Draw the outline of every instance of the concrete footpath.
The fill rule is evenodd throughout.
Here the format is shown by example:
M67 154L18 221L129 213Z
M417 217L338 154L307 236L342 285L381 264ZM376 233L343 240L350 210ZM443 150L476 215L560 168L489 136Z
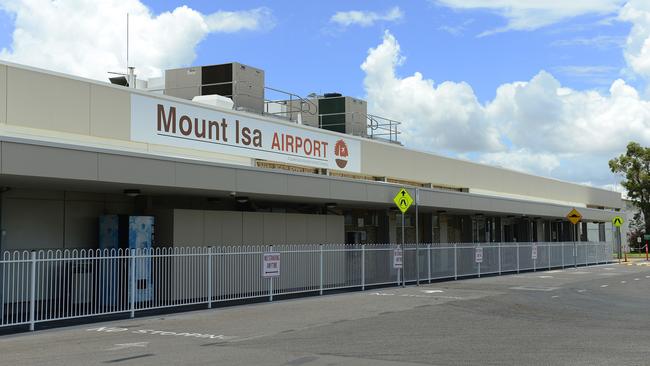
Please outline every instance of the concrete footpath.
M613 365L646 365L650 363L650 316L650 266L607 265L466 280L308 298L193 312L176 315L135 319L47 330L0 337L0 365L248 365Z

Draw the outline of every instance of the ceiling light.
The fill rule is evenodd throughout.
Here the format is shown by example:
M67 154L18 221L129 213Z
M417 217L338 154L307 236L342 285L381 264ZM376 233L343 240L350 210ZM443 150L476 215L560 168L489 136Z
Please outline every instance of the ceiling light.
M126 196L131 197L136 197L140 195L141 193L142 192L138 189L125 189L123 192Z

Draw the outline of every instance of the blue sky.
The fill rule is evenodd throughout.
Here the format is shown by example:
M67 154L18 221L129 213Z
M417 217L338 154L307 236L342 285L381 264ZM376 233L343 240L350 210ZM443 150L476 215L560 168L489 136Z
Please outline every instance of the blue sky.
M622 153L631 139L650 146L650 87L650 3L646 0L581 0L577 2L553 0L499 0L337 1L317 2L241 0L237 2L162 0L60 0L56 1L0 0L0 59L36 66L106 81L107 72L125 68L125 13L131 13L131 60L141 78L155 76L167 68L238 61L266 70L266 85L303 95L336 91L368 100L370 112L403 121L402 140L407 147L620 191L619 178L609 172L607 160Z
M363 73L359 67L365 58L368 49L379 42L385 29L390 30L400 42L407 62L399 69L400 74L411 74L417 71L436 81L466 81L473 87L481 101L494 98L496 86L516 80L528 80L541 69L552 72L564 84L578 89L591 88L608 88L625 64L620 45L610 44L601 47L570 44L572 40L593 38L599 36L619 37L622 44L631 27L628 23L614 22L598 25L609 15L587 15L574 18L534 31L506 32L486 37L476 37L482 32L505 24L503 17L484 10L459 10L425 1L396 2L392 1L338 1L316 2L279 1L272 3L261 1L238 1L235 7L226 2L204 1L167 1L144 1L157 14L184 4L203 13L209 13L219 10L236 10L263 7L272 8L275 24L274 28L264 32L244 32L236 34L210 34L197 48L198 57L193 61L195 65L227 62L235 60L265 69L268 85L305 95L311 92L339 91L349 95L364 96ZM329 20L337 11L358 10L384 12L396 5L404 12L403 19L395 22L379 22L370 27L351 26L344 30ZM583 75L575 71L576 66L602 66L597 75Z

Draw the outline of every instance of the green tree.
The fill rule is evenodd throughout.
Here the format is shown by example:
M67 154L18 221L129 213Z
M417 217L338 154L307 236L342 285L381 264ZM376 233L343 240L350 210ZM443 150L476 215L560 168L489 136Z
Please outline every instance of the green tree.
M629 248L633 251L642 251L641 249L643 245L644 225L644 221L640 212L636 212L633 217L633 218L629 223L627 235L628 243ZM641 242L638 241L638 238L641 238Z
M620 183L627 191L628 198L638 207L642 214L645 224L645 233L650 234L650 148L644 147L635 142L629 142L626 153L609 161L609 167L613 173L621 174L625 179Z

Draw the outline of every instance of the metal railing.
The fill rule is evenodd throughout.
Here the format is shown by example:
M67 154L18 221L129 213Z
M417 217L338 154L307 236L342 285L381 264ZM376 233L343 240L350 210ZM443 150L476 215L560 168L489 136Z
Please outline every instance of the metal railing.
M157 248L149 250L73 250L5 252L0 261L0 326L28 325L33 330L36 323L58 320L122 313L134 316L139 311L203 304L210 308L214 303L259 298L273 299L273 296L303 293L323 293L330 290L351 288L364 290L369 286L380 286L474 276L521 272L607 263L612 260L612 244L604 242L546 242L535 243L410 244L403 246L403 269L393 268L394 244L361 245L299 245L216 247ZM262 255L268 251L279 252L281 256L280 277L263 278ZM482 262L476 262L476 250L482 251Z
M388 142L400 144L398 137L401 133L398 129L401 122L379 116L354 112L337 112L339 113L318 114L318 124L319 128L331 129L333 127L337 127L333 130L343 130L339 132L381 140ZM330 117L339 117L345 121L336 121ZM351 127L353 131L347 131L347 127ZM346 124L346 119L352 119Z

